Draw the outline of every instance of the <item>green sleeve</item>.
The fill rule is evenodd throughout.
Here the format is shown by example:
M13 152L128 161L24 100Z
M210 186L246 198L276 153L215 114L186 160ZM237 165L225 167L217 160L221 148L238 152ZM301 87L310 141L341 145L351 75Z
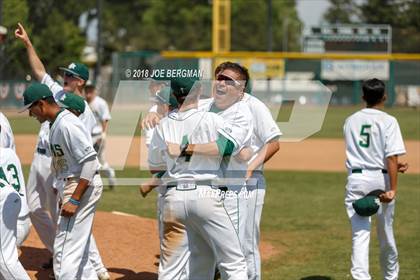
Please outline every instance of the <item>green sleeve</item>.
M159 178L160 178L164 175L166 171L160 171L156 173L155 172L154 177Z
M219 133L219 137L216 142L216 143L218 147L219 153L222 156L230 156L232 153L234 149L234 143L228 139L224 136L220 134Z

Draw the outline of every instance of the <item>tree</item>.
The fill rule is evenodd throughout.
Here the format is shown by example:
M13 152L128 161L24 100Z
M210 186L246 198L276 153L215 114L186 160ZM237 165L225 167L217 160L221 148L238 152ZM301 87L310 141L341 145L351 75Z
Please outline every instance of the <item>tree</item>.
M26 54L24 49L20 42L14 41L14 29L18 20L26 22L28 18L28 7L25 1L13 0L3 0L3 5L2 9L3 13L3 21L2 23L8 30L7 38L3 45L0 45L0 55L3 55L0 58L0 80L13 79L19 75L23 79L25 71L23 69L28 69L28 62L24 58ZM28 28L30 31L31 27L29 24Z
M33 43L41 59L51 74L55 74L58 70L58 66L65 66L71 61L79 61L82 50L85 44L85 38L77 26L77 22L83 6L71 1L60 2L49 0L30 1L10 0L3 0L4 25L9 29L7 41L4 47L4 59L0 62L0 67L4 67L3 75L0 79L14 79L23 80L27 74L30 74L30 69L27 58L26 51L22 43L14 38L14 31L18 22L22 23L30 36ZM77 11L76 6L79 7Z
M207 0L197 0L193 1L187 0L176 0L169 3L164 1L152 1L148 10L144 12L143 20L141 25L143 38L138 38L132 41L137 47L155 50L175 49L180 50L211 50L211 6Z
M392 26L392 52L419 52L420 40L420 20L419 16L420 10L420 0L367 0L362 2L358 5L356 1L352 0L330 0L331 6L324 15L324 19L330 23L349 23L372 24L388 24ZM345 14L356 14L358 17L346 17ZM354 10L354 13L349 12Z
M324 18L327 22L331 23L342 24L352 23L352 19L356 17L358 17L357 12L358 12L357 7L353 1L351 0L330 0L331 5L326 12L324 16Z
M267 26L268 22L267 11L268 8L267 1L256 1L238 0L232 1L231 38L232 41L231 46L231 50L262 51L267 50ZM283 40L287 40L287 51L299 51L299 44L301 23L297 15L295 1L288 0L286 1L272 1L272 13L273 51L283 51ZM287 30L287 34L283 34L283 30Z

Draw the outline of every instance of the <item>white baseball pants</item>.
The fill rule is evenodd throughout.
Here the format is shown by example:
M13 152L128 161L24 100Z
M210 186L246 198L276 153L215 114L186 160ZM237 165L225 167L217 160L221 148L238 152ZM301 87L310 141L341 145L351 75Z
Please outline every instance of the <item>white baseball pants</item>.
M53 247L55 234L57 217L57 196L54 192L53 185L54 177L51 172L51 157L40 154L36 152L33 159L26 188L27 200L30 212L30 219L41 240L47 249L52 253L53 251Z
M29 215L24 216L26 217L18 217L17 224L17 233L16 240L17 238L16 244L18 248L22 246L23 243L27 238L30 232L31 223L30 220Z
M256 179L256 184L252 184L247 186L248 193L247 214L245 230L245 240L242 245L247 263L248 271L248 280L257 280L261 279L261 258L259 250L260 232L260 225L264 201L266 184L262 171L254 171L252 178Z
M11 280L30 280L29 276L26 272L18 259L17 242L16 238L17 230L17 221L21 206L21 199L19 194L10 186L6 186L0 189L0 248L0 279Z
M75 215L70 218L59 216L58 225L54 246L54 273L57 280L78 279L97 279L97 274L94 267L89 259L89 254L91 241L93 220L96 207L102 193L102 183L99 175L96 175L93 180L92 183L83 196L81 202ZM63 203L66 203L77 186L78 180L74 179L67 182L64 190L63 199Z
M161 265L159 269L159 279L175 279L173 278L167 278L165 273L168 269L165 258L178 248L178 244L184 244L186 236L183 232L178 237L176 229L185 227L188 237L188 245L190 252L189 262L188 266L190 279L198 280L205 279L213 279L216 263L219 268L222 278L231 280L235 279L242 280L247 278L246 262L240 246L239 240L233 225L223 206L222 199L217 194L218 191L209 186L197 186L196 190L181 191L171 187L163 196L163 241L162 248L163 248ZM166 249L173 249L169 251Z
M370 280L369 267L369 247L371 227L371 217L363 217L356 214L352 206L352 202L363 197L370 192L377 189L389 190L389 178L387 174L382 174L381 170L371 171L363 170L362 173L350 174L348 177L348 182L346 188L345 206L351 223L352 233L352 241L351 274L355 280ZM376 214L377 218L377 232L380 248L380 263L384 279L387 280L394 280L398 279L399 268L398 259L398 254L393 232L393 221L395 206L395 200L390 203L383 203Z

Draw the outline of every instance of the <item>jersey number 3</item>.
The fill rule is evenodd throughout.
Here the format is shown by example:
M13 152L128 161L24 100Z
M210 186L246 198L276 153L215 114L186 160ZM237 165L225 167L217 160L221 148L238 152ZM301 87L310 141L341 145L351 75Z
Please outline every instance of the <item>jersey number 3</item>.
M13 188L18 192L20 191L20 183L18 175L18 171L15 165L13 164L9 164L6 168L7 171L11 172L11 179L15 180L13 181L15 182L9 182L5 173L5 172L1 166L0 168L0 179L2 179L7 182L10 183Z
M370 146L370 131L371 125L362 125L360 135L362 139L362 140L359 141L359 145L362 147L367 148Z

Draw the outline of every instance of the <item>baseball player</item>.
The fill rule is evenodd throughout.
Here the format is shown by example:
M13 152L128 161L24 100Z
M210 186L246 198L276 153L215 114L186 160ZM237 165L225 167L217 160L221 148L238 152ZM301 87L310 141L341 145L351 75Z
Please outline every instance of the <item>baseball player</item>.
M244 148L250 146L253 129L253 125L252 116L247 104L242 99L244 94L244 90L249 79L249 75L247 69L237 63L233 63L227 68L222 70L216 77L216 84L213 90L213 98L202 100L199 105L201 110L214 112L223 118L226 122L231 124L231 133L234 142L230 144L231 152L226 154L221 164L224 174L224 178L231 179L226 186L232 195L228 196L224 199L224 205L234 225L242 244L245 238L245 229L247 213L247 207L246 188L244 188L247 165L247 161L240 157L239 152ZM233 147L235 147L236 152L233 152Z
M29 280L30 278L24 269L18 258L18 252L16 244L17 224L18 215L21 209L21 198L19 192L7 181L0 177L0 211L2 214L0 217L0 247L2 258L0 258L0 279L16 279ZM3 156L4 149L0 147L0 155Z
M371 226L371 217L358 216L352 206L354 201L377 189L385 191L379 198L382 203L377 215L377 233L380 245L380 261L384 280L398 279L399 267L397 250L393 232L393 222L396 196L397 192L397 176L398 170L405 171L407 164L398 164L398 157L406 152L398 123L395 118L380 110L383 106L386 98L384 83L377 79L371 79L363 82L363 99L366 103L366 107L347 118L344 125L344 135L346 147L346 167L348 171L345 199L345 206L351 223L352 237L351 276L355 279L366 280L371 279L369 272L369 246Z
M56 179L64 182L64 188L59 190L62 203L54 244L54 273L56 279L97 279L97 273L89 259L92 226L96 205L102 193L102 183L98 173L99 163L89 135L80 119L70 112L59 107L52 93L46 85L34 83L24 91L24 100L25 108L41 123L47 120L50 122L49 148L52 155L52 164ZM69 96L62 96L61 101L65 100ZM82 100L81 104L86 105Z
M266 184L262 169L264 163L270 159L279 149L279 145L278 138L282 135L267 106L257 98L250 94L245 92L242 99L248 106L252 114L253 126L253 133L250 146L251 158L248 163L246 178L249 182L252 177L254 184L247 184L248 196L248 200L245 233L245 239L242 245L247 262L248 272L248 279L261 279L261 260L259 250L260 225L262 210L264 202ZM229 69L232 65L232 62L224 62L217 66L215 70L215 77L225 69ZM251 88L248 81L246 89L250 92Z
M49 151L49 123L47 122L41 125L37 146L31 168L27 186L31 220L46 248L52 252L53 248L54 237L56 220L52 220L56 215L56 207L54 203L48 203L56 200L52 189L53 179L52 175L47 171L51 165L51 155ZM47 85L53 94L54 98L58 100L64 96L68 92L72 92L82 97L85 84L89 77L89 73L88 69L84 64L78 63L72 63L66 68L61 68L64 73L64 86L62 86L52 79L46 71L44 66L36 52L23 26L18 22L18 27L15 32L15 36L21 40L26 47L30 65L36 79L43 84ZM90 255L90 260L94 266L100 279L103 280L111 279L103 263L97 248L94 238L90 243L91 248ZM91 134L96 124L95 118L90 108L85 100L86 106L85 111L79 117L88 132L88 138L91 139ZM49 268L52 264L52 259L42 267Z
M240 236L240 241L244 240L247 201L240 194L245 181L245 175L247 167L247 162L236 158L247 144L250 140L252 132L252 125L251 114L246 104L240 100L243 95L243 90L248 79L249 75L245 68L235 63L230 69L226 69L225 76L220 76L216 86L213 90L218 91L212 95L216 97L199 101L199 110L217 112L224 120L226 125L230 131L232 138L225 141L226 147L223 152L225 158L222 162L223 177L238 179L235 184L228 185L230 195L224 199L224 205L234 225L236 231ZM202 145L187 145L187 150L202 153L209 155L215 155L219 154L218 144L214 143ZM143 124L149 127L158 122L159 115L150 112ZM177 246L177 253L182 260L189 253L187 247ZM229 155L236 155L232 160ZM186 252L181 253L182 249Z
M25 183L22 170L20 161L14 150L9 148L0 148L0 178L6 181L11 185L18 191L21 197L21 205L20 210L17 221L17 227L16 244L19 248L27 238L29 234L31 222L30 224L29 210L26 198Z
M96 121L96 125L92 132L92 138L94 145L94 147L98 154L98 158L101 164L101 168L105 173L109 181L109 185L112 190L115 185L115 172L106 161L104 157L105 142L106 138L106 134L108 123L111 118L108 105L104 99L97 95L96 89L94 84L90 81L88 81L84 89L85 93L85 97L87 102L95 117Z
M13 148L11 149L15 150L15 145L13 133L9 122L4 114L0 112L0 147L9 148Z
M188 155L180 154L180 145L186 141L186 147L181 149L184 153L189 148L195 148L215 142L220 138L230 137L223 120L215 114L197 111L200 88L191 89L191 85L180 84L179 88L173 81L171 87L178 99L181 106L178 112L173 112L161 120L154 133L149 150L149 163L151 170L166 170L165 177L168 182L163 198L162 208L164 232L160 265L159 270L159 279L174 279L172 270L181 268L172 266L171 256L177 256L177 246L184 243L186 236L182 232L179 240L175 240L173 235L177 234L179 226L185 226L187 232L190 252L189 265L189 275L195 279L209 279L213 277L214 268L217 263L224 279L246 279L246 265L237 235L228 215L224 209L222 199L217 195L200 195L200 193L217 193L217 188L213 186L211 181L224 176L220 167L220 156L209 156L192 153ZM179 97L184 97L189 92L189 96L184 99Z

